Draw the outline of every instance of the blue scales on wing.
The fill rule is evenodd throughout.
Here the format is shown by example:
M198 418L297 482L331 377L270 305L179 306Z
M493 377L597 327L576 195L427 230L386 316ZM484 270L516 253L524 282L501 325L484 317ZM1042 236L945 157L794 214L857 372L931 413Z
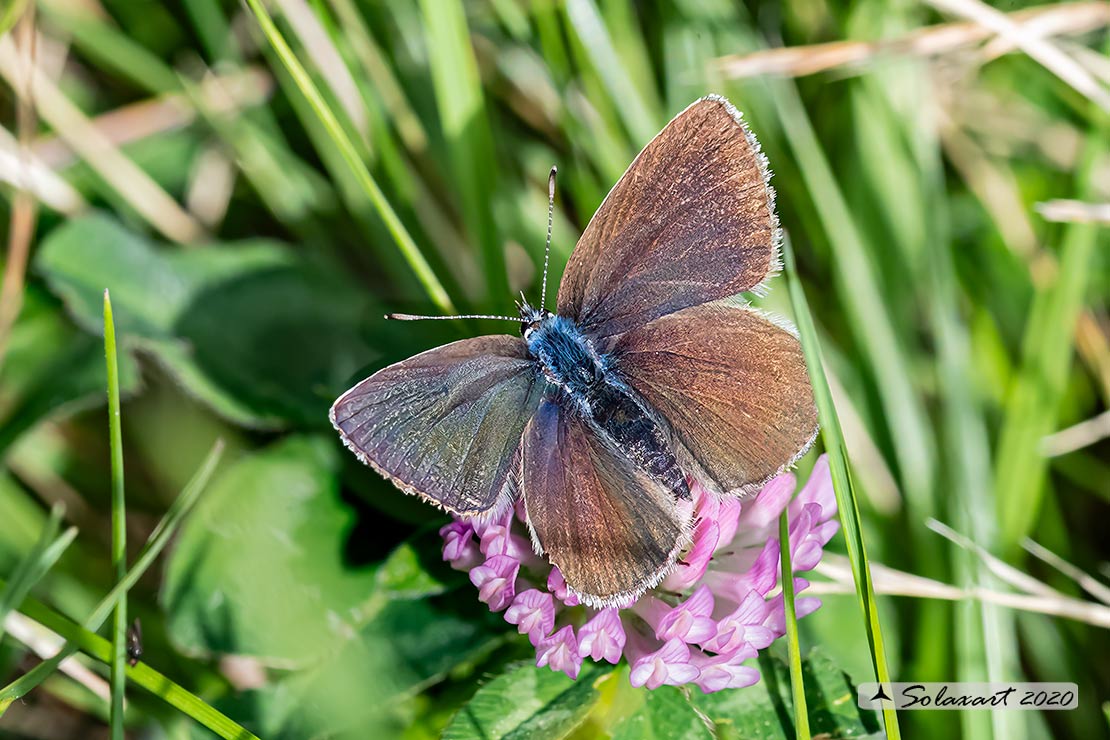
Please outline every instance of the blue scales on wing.
M330 415L345 444L372 467L408 494L416 494L458 515L473 515L488 511L509 495L507 487L525 424L537 408L545 385L522 339L508 336L486 336L459 341L422 353L377 372L337 399Z

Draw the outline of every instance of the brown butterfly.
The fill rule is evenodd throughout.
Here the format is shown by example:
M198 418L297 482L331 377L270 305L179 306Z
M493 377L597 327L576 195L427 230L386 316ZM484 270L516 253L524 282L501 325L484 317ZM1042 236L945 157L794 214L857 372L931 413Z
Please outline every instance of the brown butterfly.
M546 269L539 307L521 303L518 317L481 317L521 321L521 336L486 336L453 342L382 369L341 396L331 410L331 420L355 455L402 489L464 518L495 513L522 496L535 548L560 569L569 587L586 603L597 606L626 602L658 583L674 563L690 532L689 478L722 495L748 493L796 461L813 442L817 429L816 412L799 342L789 327L730 297L759 290L779 268L779 230L765 157L736 109L721 96L707 96L683 111L641 152L593 216L569 260L553 314L545 309ZM554 169L548 194L554 198Z

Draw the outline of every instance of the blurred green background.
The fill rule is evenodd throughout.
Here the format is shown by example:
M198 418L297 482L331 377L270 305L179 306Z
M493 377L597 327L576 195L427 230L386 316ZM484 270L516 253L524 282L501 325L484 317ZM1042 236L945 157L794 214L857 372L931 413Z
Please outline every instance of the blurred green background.
M531 736L692 737L732 737L791 737L788 678L769 657L761 685L709 699L666 689L647 696L616 681L569 681L527 668L528 642L478 602L470 583L438 562L439 513L397 492L343 451L325 416L333 397L377 368L456 337L504 331L504 323L385 323L383 312L510 311L517 291L538 296L550 165L560 166L550 281L555 286L579 232L638 150L675 114L704 93L723 93L744 112L770 159L781 214L817 326L852 460L877 591L895 680L1034 680L1078 682L1081 708L1072 712L903 712L906 737L1089 738L1110 736L1110 603L1107 599L1110 480L1110 216L1108 2L982 4L979 0L778 2L585 0L267 0L277 33L267 40L254 10L231 0L5 0L0 4L1 222L7 224L0 310L0 579L13 579L58 502L79 534L24 604L8 614L0 650L0 683L23 676L70 621L82 622L114 582L101 294L110 288L119 338L128 531L131 559L219 437L228 445L217 472L167 552L129 593L129 612L141 617L146 663L204 700L183 706L131 685L126 721L132 737L210 738L197 720L209 704L262 737L438 737L475 737L504 703L534 714ZM851 713L850 683L874 680L860 613L843 557L830 554L814 582L826 606L800 623L818 728L840 737L877 732L874 720ZM105 666L84 656L5 710L0 735L24 738L108 737ZM789 301L781 278L761 305L788 315ZM279 34L307 75L292 75L272 44Z

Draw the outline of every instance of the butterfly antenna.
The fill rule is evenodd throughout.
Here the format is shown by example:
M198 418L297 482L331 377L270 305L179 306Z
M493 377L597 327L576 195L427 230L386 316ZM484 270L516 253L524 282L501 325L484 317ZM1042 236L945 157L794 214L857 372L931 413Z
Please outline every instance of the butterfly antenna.
M450 315L446 316L436 315L416 315L401 313L391 313L385 315L385 319L389 320L412 321L421 320L478 319L505 320L519 322L521 317L515 317L495 315L480 315L476 314L468 315Z
M547 225L547 232L541 294L541 299L539 307L542 311L546 305L546 290L548 270L552 238L553 216L557 167L553 166L550 170L548 187L549 195L549 203Z

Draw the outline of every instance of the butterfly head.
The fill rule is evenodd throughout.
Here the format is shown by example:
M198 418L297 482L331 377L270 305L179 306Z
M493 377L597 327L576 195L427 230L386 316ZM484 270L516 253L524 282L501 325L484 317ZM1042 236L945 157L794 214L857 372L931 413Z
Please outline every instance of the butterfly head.
M521 334L527 341L533 332L540 328L546 321L553 317L553 313L541 308L532 307L522 296L522 300L517 302L518 309L521 321Z

